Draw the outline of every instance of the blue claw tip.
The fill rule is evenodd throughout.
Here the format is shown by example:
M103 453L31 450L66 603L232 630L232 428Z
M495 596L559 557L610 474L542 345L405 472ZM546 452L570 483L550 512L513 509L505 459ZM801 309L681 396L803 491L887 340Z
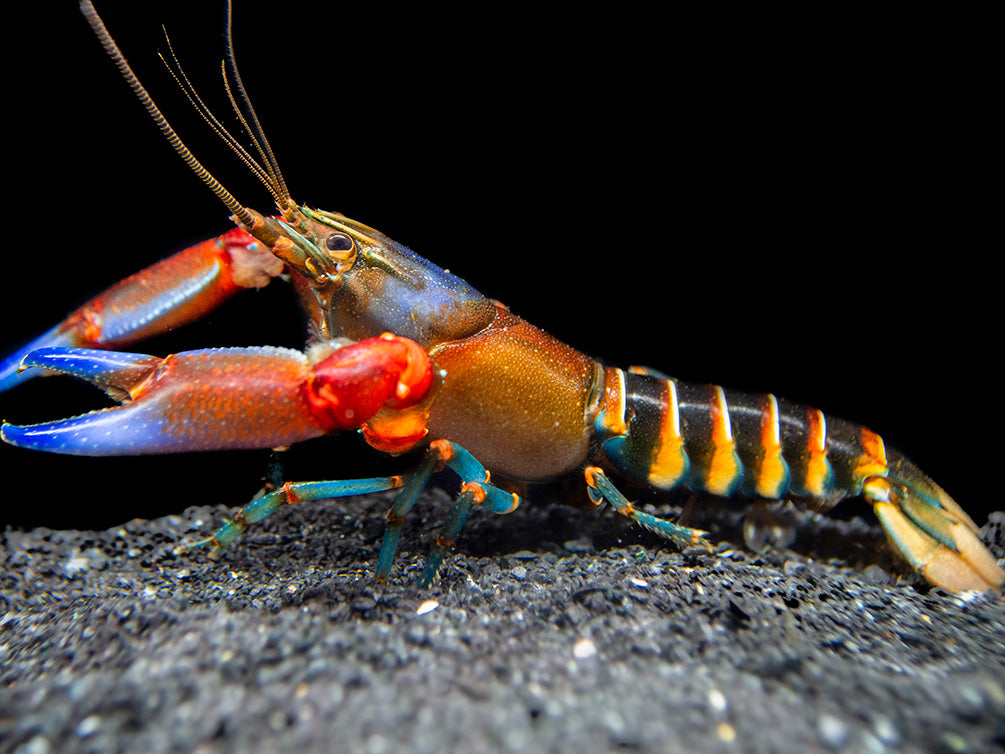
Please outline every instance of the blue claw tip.
M5 391L42 373L25 369L27 365L22 364L28 355L37 350L43 348L72 345L72 332L58 332L59 327L55 327L12 353L0 362L0 392Z
M58 347L48 347L35 350L25 356L23 360L23 367L35 367L81 378L98 385L110 385L120 387L126 387L146 375L163 360L149 355L93 349Z

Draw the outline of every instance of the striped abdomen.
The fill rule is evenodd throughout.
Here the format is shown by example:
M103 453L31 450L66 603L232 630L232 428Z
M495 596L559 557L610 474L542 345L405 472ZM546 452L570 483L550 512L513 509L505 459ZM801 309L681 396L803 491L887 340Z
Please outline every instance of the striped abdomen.
M847 495L860 495L865 479L887 474L887 460L883 440L867 428L828 417L815 408L797 405L769 394L742 393L711 385L696 385L607 367L604 408L596 422L605 454L619 471L636 480L666 490L682 484L692 491L728 496L737 492L763 498L778 498L786 494L836 500Z

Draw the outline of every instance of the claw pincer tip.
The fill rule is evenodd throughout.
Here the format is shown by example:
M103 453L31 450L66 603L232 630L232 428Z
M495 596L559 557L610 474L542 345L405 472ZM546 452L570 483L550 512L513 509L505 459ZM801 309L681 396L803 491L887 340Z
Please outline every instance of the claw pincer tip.
M72 333L65 331L61 332L59 327L55 327L12 353L0 362L0 392L8 390L32 377L31 372L25 373L26 368L33 365L24 363L27 358L40 349L45 349L50 347L69 346L73 344Z

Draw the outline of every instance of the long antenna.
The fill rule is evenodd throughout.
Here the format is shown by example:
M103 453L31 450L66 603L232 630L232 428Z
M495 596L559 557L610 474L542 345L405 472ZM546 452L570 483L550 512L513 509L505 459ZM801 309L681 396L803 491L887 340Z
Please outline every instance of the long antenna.
M80 7L83 14L108 55L113 59L120 73L169 143L190 168L224 204L242 225L251 226L254 221L254 215L237 201L235 197L202 166L178 136L134 73L101 19L90 0L82 0Z
M261 126L255 110L244 86L237 66L234 50L232 28L232 0L227 1L227 13L226 36L227 56L238 93L246 107L255 131L251 132L253 143L260 153L265 164L282 199L289 201L290 195L271 146ZM237 106L233 107L240 118L240 113ZM280 208L284 209L286 202L280 202Z

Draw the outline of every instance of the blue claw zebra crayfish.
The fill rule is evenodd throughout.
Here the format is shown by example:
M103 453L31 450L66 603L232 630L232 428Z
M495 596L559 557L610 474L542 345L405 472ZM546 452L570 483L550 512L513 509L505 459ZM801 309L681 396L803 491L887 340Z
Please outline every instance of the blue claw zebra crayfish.
M267 217L245 206L194 159L133 75L90 3L83 3L86 17L127 81L176 150L221 202L238 227L175 254L113 285L0 363L0 389L10 389L41 372L69 374L97 384L122 405L68 419L32 425L3 424L2 437L9 444L58 454L121 455L285 446L335 432L358 431L375 450L396 455L418 449L421 459L409 474L368 479L289 483L252 502L206 543L224 547L275 509L301 500L354 495L367 491L397 489L375 575L388 578L405 517L434 472L449 467L463 483L426 570L431 581L475 505L504 514L518 505L517 485L580 475L590 498L675 542L702 542L702 532L659 519L634 507L618 488L619 477L662 490L681 488L708 494L773 500L793 496L831 505L844 497L863 496L907 563L931 582L952 590L1001 588L1005 573L977 536L977 527L952 498L875 432L780 398L679 381L649 370L623 370L600 363L535 327L460 279L359 221L295 203L237 76L232 54L230 75L253 143L245 148L216 122L221 139L237 153L274 199L276 213ZM265 347L187 350L164 358L119 350L202 317L236 295L280 281L292 286L311 325L311 347L305 351ZM171 61L183 86L191 88L176 61Z

